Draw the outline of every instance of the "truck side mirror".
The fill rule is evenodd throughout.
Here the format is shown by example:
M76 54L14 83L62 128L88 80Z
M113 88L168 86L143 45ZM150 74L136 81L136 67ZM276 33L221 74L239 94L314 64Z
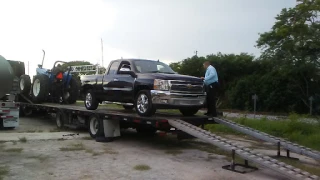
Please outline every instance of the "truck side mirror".
M131 77L136 77L136 74L132 71L130 70L132 69L126 68L120 68L119 73L120 74L127 74L133 76Z

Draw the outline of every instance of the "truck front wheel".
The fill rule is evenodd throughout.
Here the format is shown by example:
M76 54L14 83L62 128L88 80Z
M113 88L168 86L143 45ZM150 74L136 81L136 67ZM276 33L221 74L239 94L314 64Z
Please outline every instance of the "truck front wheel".
M98 108L99 102L97 100L95 95L92 90L88 90L86 93L85 99L84 103L87 110L96 110Z
M135 108L137 112L140 116L151 116L155 114L156 110L157 109L153 106L151 98L150 91L146 90L143 90L139 91L135 99Z
M196 114L199 110L198 108L183 108L179 109L182 115L187 116L192 116Z

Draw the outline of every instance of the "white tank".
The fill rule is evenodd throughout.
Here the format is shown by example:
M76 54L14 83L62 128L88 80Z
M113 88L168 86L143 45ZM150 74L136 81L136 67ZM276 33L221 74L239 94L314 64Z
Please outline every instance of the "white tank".
M7 60L3 57L0 54L0 99L11 91L13 83L14 73L11 66Z

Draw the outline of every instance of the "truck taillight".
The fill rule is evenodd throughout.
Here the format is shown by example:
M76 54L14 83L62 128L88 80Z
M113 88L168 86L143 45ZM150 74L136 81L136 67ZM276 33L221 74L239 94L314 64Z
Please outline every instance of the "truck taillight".
M3 103L2 102L1 106L5 106L7 104Z

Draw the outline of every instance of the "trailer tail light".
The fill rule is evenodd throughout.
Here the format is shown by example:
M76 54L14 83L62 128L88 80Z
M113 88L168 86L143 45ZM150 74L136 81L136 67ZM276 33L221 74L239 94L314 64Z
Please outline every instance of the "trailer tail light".
M7 104L3 103L2 102L1 106L5 106Z
M63 74L64 73L60 72L56 75L56 79L61 80L63 79Z
M134 123L140 123L142 121L138 120L133 120Z

